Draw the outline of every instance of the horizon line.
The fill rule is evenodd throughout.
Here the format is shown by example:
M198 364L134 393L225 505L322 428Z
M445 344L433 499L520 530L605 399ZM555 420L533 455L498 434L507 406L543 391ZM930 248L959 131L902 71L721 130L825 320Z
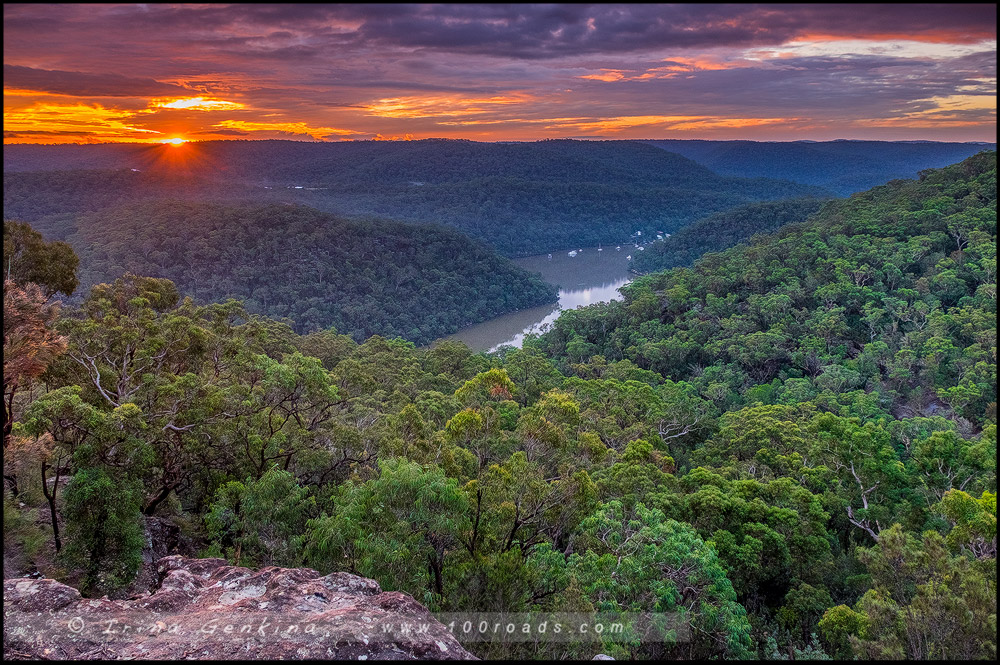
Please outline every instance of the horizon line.
M412 143L424 141L447 141L477 143L535 143L553 141L602 142L611 141L634 142L663 141L745 142L750 143L821 143L844 142L893 143L984 144L997 144L996 140L947 141L928 139L879 139L857 138L815 139L771 139L765 140L743 139L669 138L640 138L558 137L534 139L512 139L480 140L444 137L426 137L418 139L351 139L332 141L303 140L287 138L266 138L186 139L184 144L224 142L266 142L270 141L293 142L307 144L336 144L369 142L374 143ZM4 141L3 146L23 145L42 146L97 146L116 145L153 146L166 145L161 142L125 141L45 143L22 141Z

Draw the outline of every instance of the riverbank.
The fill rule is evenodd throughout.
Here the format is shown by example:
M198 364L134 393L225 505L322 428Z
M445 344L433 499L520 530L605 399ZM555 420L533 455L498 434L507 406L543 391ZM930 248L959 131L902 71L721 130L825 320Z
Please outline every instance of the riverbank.
M493 351L504 345L520 347L526 334L537 332L555 320L562 311L601 302L620 299L618 289L631 281L634 276L629 270L628 256L633 247L624 245L621 250L611 247L578 249L573 252L560 252L513 259L516 264L525 269L540 274L543 280L560 288L558 303L519 311L464 328L441 339L462 341L475 351Z

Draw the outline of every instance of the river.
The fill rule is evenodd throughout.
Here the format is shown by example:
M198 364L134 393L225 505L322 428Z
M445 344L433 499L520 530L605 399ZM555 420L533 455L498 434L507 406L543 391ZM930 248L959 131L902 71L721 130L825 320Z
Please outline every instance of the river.
M627 256L636 251L630 243L617 252L614 246L606 247L601 252L596 248L585 248L574 257L570 257L567 251L553 252L550 259L548 254L515 259L515 263L529 271L540 273L544 280L560 287L558 303L519 311L464 328L445 338L464 342L474 351L494 350L503 345L521 346L525 335L530 332L539 332L540 328L554 321L562 310L571 309L600 302L620 299L619 288L631 281Z

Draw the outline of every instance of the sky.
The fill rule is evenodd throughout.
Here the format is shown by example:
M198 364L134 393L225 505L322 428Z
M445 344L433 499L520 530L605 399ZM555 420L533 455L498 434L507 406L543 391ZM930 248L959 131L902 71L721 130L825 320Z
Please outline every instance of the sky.
M896 140L996 141L996 8L995 4L454 4L4 4L4 143L73 143L275 138L314 141L453 138L489 141L558 138L617 139Z

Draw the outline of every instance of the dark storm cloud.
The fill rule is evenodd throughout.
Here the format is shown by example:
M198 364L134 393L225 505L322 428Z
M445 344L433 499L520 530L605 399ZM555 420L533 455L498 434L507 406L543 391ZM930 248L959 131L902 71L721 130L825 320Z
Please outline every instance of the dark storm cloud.
M856 38L868 35L893 35L932 41L973 42L995 35L996 9L994 5L915 4L883 5L820 4L816 5L650 4L642 5L450 5L337 6L321 8L259 6L243 15L242 20L281 21L286 25L316 26L326 20L360 21L355 33L364 43L527 58L542 58L593 53L610 53L684 47L745 46L782 43L806 35L824 35Z
M153 79L128 77L112 73L91 74L82 72L39 69L23 66L5 64L3 72L4 84L6 88L33 90L75 96L108 97L166 96L190 93L190 91L180 86L160 82Z
M781 43L806 35L853 37L889 34L930 41L975 42L995 35L996 13L995 5L922 4L870 5L842 4L791 5L692 4L596 5L339 5L318 7L298 5L256 5L241 11L239 21L296 27L310 31L331 21L356 22L354 34L365 43L528 58L540 58L593 53L609 53L683 47L746 46ZM215 15L224 21L224 10Z
M839 4L772 5L762 4L585 5L403 4L370 5L250 4L222 6L150 5L59 6L58 15L79 29L95 22L119 31L177 31L185 42L232 49L246 48L250 53L277 58L308 58L339 46L374 46L420 48L518 58L544 58L597 53L619 53L668 48L780 44L801 36L820 35L853 38L892 35L921 40L969 43L996 36L996 7L991 4L893 4L871 5ZM54 13L52 6L6 5L5 28L20 31L40 30L39 13ZM248 37L225 34L236 27L261 27L263 36ZM281 44L282 39L296 41L295 46Z

